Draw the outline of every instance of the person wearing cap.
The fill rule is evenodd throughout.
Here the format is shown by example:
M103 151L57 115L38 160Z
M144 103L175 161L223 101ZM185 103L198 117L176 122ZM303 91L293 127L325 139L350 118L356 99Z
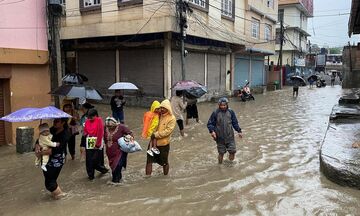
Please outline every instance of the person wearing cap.
M45 179L45 186L48 191L50 191L54 199L58 199L65 195L62 191L60 187L57 182L57 179L60 173L65 160L64 155L66 144L70 136L68 129L66 117L61 119L56 119L53 121L53 125L50 129L50 132L53 136L51 142L55 142L60 144L55 147L52 147L45 150L40 146L39 141L36 142L35 147L35 152L36 156L40 157L41 156L48 155L49 157L48 164L47 162L46 167L47 171L42 171Z
M150 176L152 172L152 163L157 163L163 167L163 171L164 175L167 175L169 171L169 167L168 158L170 147L170 137L173 132L176 125L176 118L172 113L172 109L170 101L166 99L160 103L160 115L158 127L155 132L151 135L151 139L157 139L157 147L161 154L154 154L153 156L147 155L146 169L145 170L147 176Z
M82 161L84 160L86 156L85 152L86 142L86 136L84 136L83 131L85 124L86 118L87 120L89 110L94 108L94 106L87 102L86 102L81 106L80 110L83 114L80 119L79 122L80 125L82 129L82 135L80 145L80 161Z
M99 117L96 109L90 109L88 113L88 118L85 123L83 134L86 138L86 168L89 180L94 180L95 169L103 174L108 172L104 165L103 141L104 135L104 127L103 120Z
M233 110L228 107L228 103L229 103L228 99L224 97L219 99L218 104L219 107L212 113L208 121L207 127L210 133L212 138L216 141L217 145L218 155L218 161L220 165L223 161L223 157L226 152L229 152L229 161L233 161L235 157L236 149L235 141L234 136L234 128L238 132L238 136L242 139L242 132L235 114Z
M53 137L50 133L49 125L46 123L42 123L44 124L39 125L39 136L38 141L41 148L45 151L52 147L56 147L60 145L59 143L53 142L52 141L52 137ZM35 164L36 166L40 166L41 163L41 169L46 172L47 170L46 166L49 160L49 155L43 155L39 157L36 157Z
M126 169L127 161L127 153L122 151L117 141L122 137L126 135L130 135L131 137L132 132L124 125L119 123L115 118L111 117L107 117L105 121L105 125L106 127L104 137L106 148L106 153L109 161L109 165L112 171L112 183L119 183L122 178L122 168Z

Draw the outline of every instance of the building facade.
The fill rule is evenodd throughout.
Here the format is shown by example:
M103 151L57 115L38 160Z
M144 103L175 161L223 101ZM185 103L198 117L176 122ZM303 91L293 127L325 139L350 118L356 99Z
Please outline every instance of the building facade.
M357 46L351 46L351 45L344 47L342 55L343 78L342 87L345 88L360 88L360 45L358 42ZM360 18L359 20L360 12L360 5L359 1L352 0L351 13L349 18L348 27L348 34L350 38L353 35L360 35Z
M61 37L65 67L65 71L78 72L88 76L89 80L88 84L97 88L106 96L113 94L106 89L115 81L131 81L139 87L140 91L133 95L134 104L147 105L154 98L168 98L172 95L171 86L177 81L182 79L181 70L180 34L177 1L139 0L122 1L106 0L68 0L64 6L65 14L62 20L61 31ZM259 38L251 39L249 22L247 22L249 3L244 0L238 1L224 0L220 1L212 0L189 0L188 3L191 11L187 15L187 27L185 45L187 51L185 79L193 79L207 86L208 90L208 97L227 94L239 83L234 80L241 79L235 74L238 54L248 56L250 52L257 50L257 46L249 45L259 41ZM272 24L276 17L272 17L273 21L256 13L253 16ZM263 66L263 58L258 59L254 57L254 59L261 61ZM278 6L274 5L275 12Z
M304 76L310 73L309 69L306 64L306 56L308 52L308 44L307 39L310 35L307 31L308 18L313 16L313 0L279 0L278 21L283 20L283 24L284 28L283 32L283 47L282 62L286 67L286 75L290 76L295 74ZM280 25L277 26L276 33L276 55L273 56L272 60L276 66L279 62L280 40L281 35L280 32Z
M46 17L46 0L36 0L32 1L23 1L12 4L1 4L0 9L1 18L0 27L0 117L24 107L39 107L48 106L51 101L51 97L47 94L50 90L50 76L48 64L48 57ZM25 125L36 127L38 123L7 123L0 120L0 145L12 143L15 143L15 132L17 127Z
M238 51L235 50L235 67L234 88L241 88L248 80L252 87L261 87L267 84L268 76L268 67L264 66L269 64L267 56L274 55L275 45L275 30L277 19L278 4L277 0L247 0L244 2L246 11L245 16L245 28L244 32L246 40L245 45L245 49Z

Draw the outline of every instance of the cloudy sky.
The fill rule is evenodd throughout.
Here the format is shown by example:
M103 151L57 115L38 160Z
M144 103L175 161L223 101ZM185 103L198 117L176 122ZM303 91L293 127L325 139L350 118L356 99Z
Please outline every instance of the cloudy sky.
M349 15L343 15L339 16L338 14L350 13L351 4L351 0L314 0L314 17L308 20L308 32L312 36L308 38L313 44L316 43L321 47L325 45L326 46L334 47L335 46L342 46L348 43L348 41L355 42L360 42L360 35L355 35L350 40L347 33L348 31L348 25Z

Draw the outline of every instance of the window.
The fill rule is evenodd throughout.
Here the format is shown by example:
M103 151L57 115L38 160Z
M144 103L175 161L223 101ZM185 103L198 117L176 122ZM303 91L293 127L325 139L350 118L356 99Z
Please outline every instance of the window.
M260 21L256 19L253 18L252 21L252 37L255 38L259 39L260 29Z
M83 4L84 8L88 7L99 6L101 5L101 0L83 0Z
M141 4L143 3L143 0L118 0L118 5L119 7L123 7L132 5Z
M66 2L65 0L60 0L60 4L64 6L65 6Z
M264 31L265 35L264 33L264 38L266 41L270 41L271 40L272 32L272 28L271 26L266 24L265 27Z
M278 14L278 21L279 21L283 20L284 16L284 9L279 9Z
M222 15L228 16L229 17L233 17L233 0L222 0L221 5L221 9Z
M273 8L274 6L274 0L267 0L267 7Z
M191 3L201 7L204 8L206 8L206 0L189 0L190 3L191 1Z

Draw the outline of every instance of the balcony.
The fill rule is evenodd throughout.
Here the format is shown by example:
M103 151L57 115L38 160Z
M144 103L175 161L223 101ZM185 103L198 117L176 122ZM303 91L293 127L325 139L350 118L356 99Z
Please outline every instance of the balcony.
M279 7L294 4L300 10L304 12L306 16L311 17L313 16L313 0L279 0Z

